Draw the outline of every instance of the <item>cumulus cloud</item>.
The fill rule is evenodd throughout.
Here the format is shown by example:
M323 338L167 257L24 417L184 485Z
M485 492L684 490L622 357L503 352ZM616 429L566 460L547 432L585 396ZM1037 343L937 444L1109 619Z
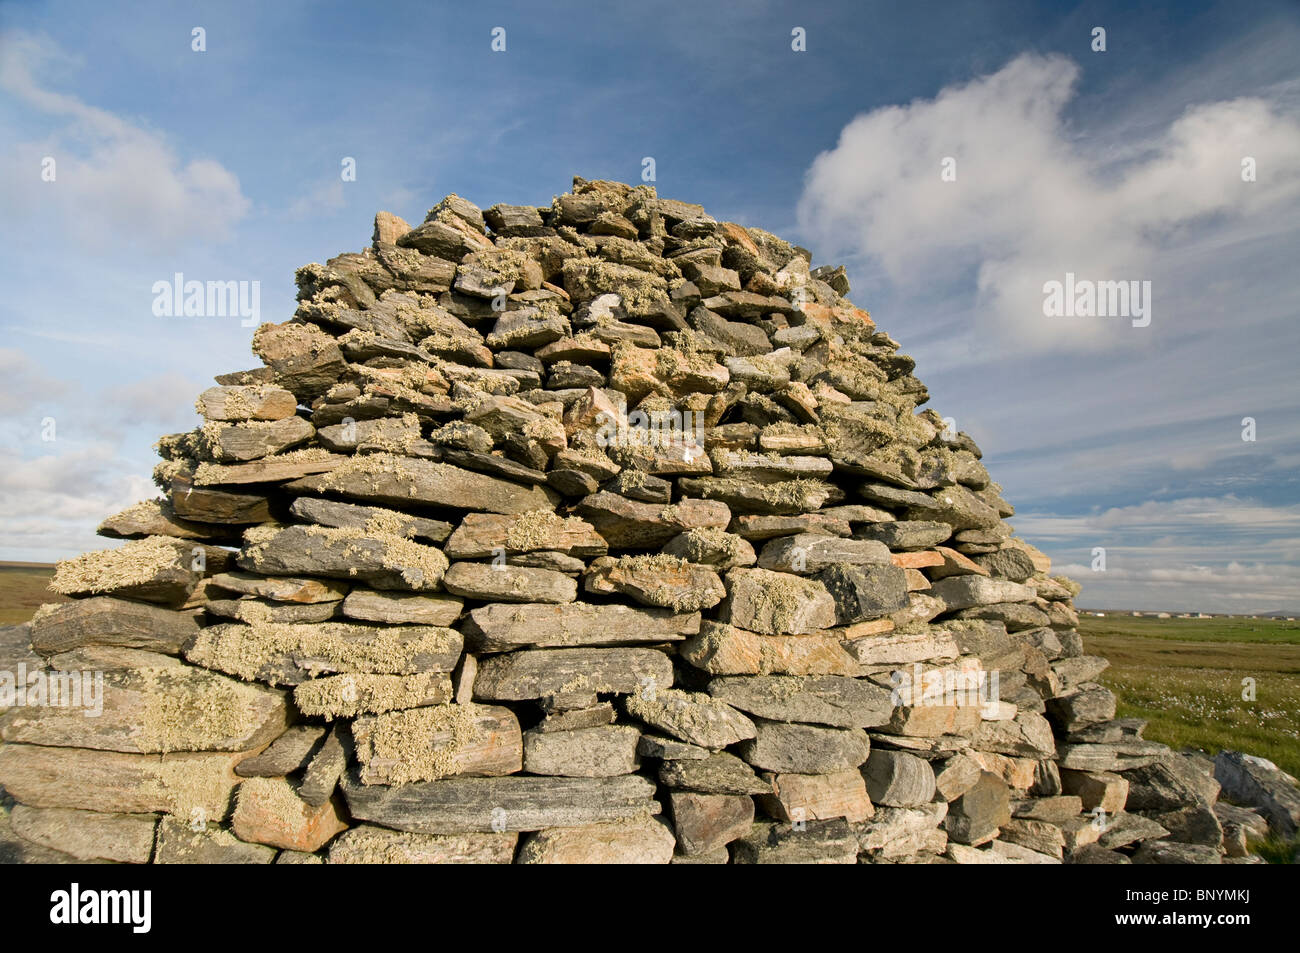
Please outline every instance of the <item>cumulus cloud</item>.
M1080 77L1080 68L1066 57L1025 54L994 73L941 91L936 98L877 109L851 120L834 148L817 156L807 175L798 215L805 234L830 251L867 260L899 286L921 288L974 274L971 305L980 317L979 332L993 332L1000 348L1024 351L1096 349L1132 341L1132 326L1122 318L1044 318L1044 282L1064 279L1066 271L1088 280L1152 280L1156 310L1176 295L1177 272L1164 267L1167 251L1193 239L1204 242L1203 228L1264 234L1293 218L1300 199L1300 124L1265 100L1250 98L1196 104L1146 140L1115 143L1080 134L1065 117ZM1243 182L1242 158L1254 159L1257 181ZM941 180L942 161L954 160L955 181Z
M43 126L43 135L33 138L30 131L5 130L12 144L0 178L0 207L7 216L44 220L91 247L99 248L136 243L152 249L168 249L178 242L226 237L251 208L236 176L217 161L207 158L183 159L163 135L54 88L46 77L73 70L77 63L49 39L17 31L0 33L0 89L28 108L29 126ZM48 183L40 178L45 157L54 159L55 180Z
M105 441L63 450L59 452L24 458L10 450L0 451L0 520L5 526L0 558L53 561L87 549L107 548L112 544L94 535L94 527L106 517L138 501L158 495L149 478L130 471L134 469L120 456L117 447Z

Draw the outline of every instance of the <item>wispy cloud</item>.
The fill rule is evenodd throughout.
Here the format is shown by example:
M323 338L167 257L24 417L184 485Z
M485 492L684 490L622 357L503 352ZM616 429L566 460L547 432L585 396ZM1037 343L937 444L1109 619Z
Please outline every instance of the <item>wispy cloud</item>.
M235 174L213 159L202 157L183 159L164 135L127 118L89 104L76 95L57 90L51 77L75 72L77 60L47 37L16 31L0 33L0 87L43 118L48 130L39 138L19 141L16 128L5 131L12 144L0 178L0 207L8 217L44 221L94 249L135 246L162 250L180 242L226 238L251 207ZM53 160L53 182L42 179L46 161Z

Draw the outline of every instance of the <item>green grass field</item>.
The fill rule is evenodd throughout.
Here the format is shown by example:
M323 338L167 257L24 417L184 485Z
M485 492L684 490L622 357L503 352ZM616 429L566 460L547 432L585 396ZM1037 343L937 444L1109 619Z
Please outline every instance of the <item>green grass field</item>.
M1196 747L1212 754L1227 747L1270 759L1289 773L1300 776L1300 623L1267 619L1159 619L1109 615L1104 618L1081 616L1080 627L1088 652L1106 656L1112 663L1100 680L1119 696L1119 716L1148 719L1146 737L1177 748ZM1243 699L1243 679L1254 679L1254 700Z

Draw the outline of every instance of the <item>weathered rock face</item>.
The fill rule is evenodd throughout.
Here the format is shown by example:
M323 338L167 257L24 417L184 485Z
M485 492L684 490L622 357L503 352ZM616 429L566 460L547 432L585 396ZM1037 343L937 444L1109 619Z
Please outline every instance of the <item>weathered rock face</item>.
M1002 521L1012 514L967 434L949 435L899 345L848 300L844 269L812 268L809 253L759 229L718 222L697 205L659 198L652 187L579 180L548 207L476 205L449 195L417 227L380 212L370 248L299 269L297 313L253 335L263 368L223 375L197 401L203 427L161 439L155 479L166 495L105 519L99 532L126 544L61 563L54 587L74 600L42 609L30 626L5 629L7 659L48 673L37 697L0 684L0 783L17 801L11 827L33 847L78 859L141 862L509 863L1102 862L1205 860L1244 848L1265 822L1292 832L1300 816L1285 779L1256 762L1227 759L1214 768L1219 785L1258 808L1216 812L1210 769L1141 738L1141 722L1115 719L1115 697L1096 682L1105 660L1083 655L1069 596L1077 590Z

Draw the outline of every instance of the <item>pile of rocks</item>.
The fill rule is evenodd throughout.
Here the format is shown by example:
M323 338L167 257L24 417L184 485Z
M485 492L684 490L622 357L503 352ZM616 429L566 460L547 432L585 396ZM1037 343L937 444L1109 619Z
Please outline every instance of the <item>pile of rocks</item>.
M474 205L452 194L417 227L380 212L371 248L298 270L299 306L291 322L259 326L252 344L264 367L223 376L197 399L202 428L161 439L155 478L166 495L106 519L99 532L127 543L60 563L53 587L74 601L43 608L30 627L30 646L51 673L103 673L102 713L52 704L14 706L0 722L0 782L15 800L11 825L25 840L78 857L138 862L1035 862L1219 861L1224 839L1209 768L1141 738L1142 723L1115 719L1115 697L1095 681L1107 663L1084 653L1071 600L1078 590L1003 521L1012 514L972 440L930 409L911 360L850 301L843 268L811 268L809 253L764 231L715 221L698 205L658 198L653 188L578 179L548 207Z

